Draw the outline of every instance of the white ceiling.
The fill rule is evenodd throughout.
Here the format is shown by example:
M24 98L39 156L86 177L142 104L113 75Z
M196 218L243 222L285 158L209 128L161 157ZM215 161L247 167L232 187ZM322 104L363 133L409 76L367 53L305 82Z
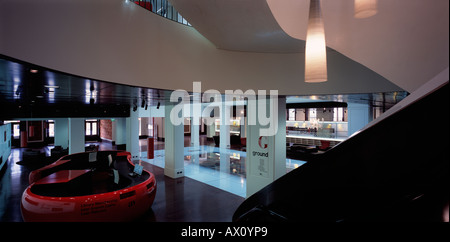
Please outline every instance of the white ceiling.
M213 43L217 48L227 50L251 52L272 52L281 53L304 52L304 40L293 38L283 31L272 14L265 0L191 0L187 1L183 0L169 0L183 17L187 17L194 28Z
M182 1L181 8L186 3L186 12L195 28L183 25L150 12L131 1L117 0L67 0L63 1L7 0L0 0L0 54L15 59L65 73L80 76L86 79L104 81L128 85L155 89L174 90L181 89L193 92L193 82L201 82L202 90L217 90L222 93L228 90L277 90L279 95L314 95L353 94L403 91L403 89L368 68L337 52L330 49L328 53L328 82L318 84L304 83L304 41L291 37L280 28L265 1L257 0L225 0L221 1L209 0L201 2L197 0ZM7 80L10 84L15 80Z
M353 0L322 0L322 8L327 46L360 63L407 91L411 92L449 67L449 0L378 0L378 12L375 16L365 19L354 19L353 14ZM304 51L309 1L304 0L232 0L169 0L186 20L219 49L238 51L290 53Z

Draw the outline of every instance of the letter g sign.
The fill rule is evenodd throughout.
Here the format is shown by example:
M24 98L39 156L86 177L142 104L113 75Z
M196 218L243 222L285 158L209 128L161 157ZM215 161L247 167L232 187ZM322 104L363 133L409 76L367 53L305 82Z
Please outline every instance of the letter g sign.
M268 147L268 141L267 136L260 136L258 140L258 145L259 143L260 148L265 149Z

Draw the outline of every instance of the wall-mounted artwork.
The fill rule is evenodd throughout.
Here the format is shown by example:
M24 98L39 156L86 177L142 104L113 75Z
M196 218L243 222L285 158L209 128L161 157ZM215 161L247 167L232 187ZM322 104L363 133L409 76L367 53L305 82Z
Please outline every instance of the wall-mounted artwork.
M27 134L28 142L41 142L44 140L43 129L43 121L27 121Z

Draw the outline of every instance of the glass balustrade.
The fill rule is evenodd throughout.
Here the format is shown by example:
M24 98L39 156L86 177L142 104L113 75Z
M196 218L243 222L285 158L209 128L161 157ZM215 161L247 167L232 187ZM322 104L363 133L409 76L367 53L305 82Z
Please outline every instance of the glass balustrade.
M134 3L154 13L166 18L177 22L188 26L192 26L186 21L188 20L184 19L172 5L169 1L165 0L132 0Z
M297 137L308 138L314 137L323 138L346 139L348 136L348 123L346 122L327 121L323 121L315 119L308 121L286 121L286 129L287 135L294 137L299 136Z

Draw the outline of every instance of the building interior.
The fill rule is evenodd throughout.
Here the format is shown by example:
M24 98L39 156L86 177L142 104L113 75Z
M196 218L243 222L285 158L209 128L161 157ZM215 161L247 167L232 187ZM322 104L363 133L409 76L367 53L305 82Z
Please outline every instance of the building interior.
M86 152L120 150L129 152L131 162L154 174L157 185L156 195L151 208L132 221L171 222L229 222L238 220L271 221L276 211L290 213L276 208L282 204L281 199L291 199L267 190L295 183L284 177L313 177L302 173L315 163L346 162L353 155L372 164L360 169L378 171L378 162L394 160L382 156L377 162L368 156L372 152L364 140L356 142L360 136L394 140L398 143L420 143L426 153L432 150L440 155L429 156L447 161L438 164L448 168L448 150L428 147L437 142L448 148L448 127L441 123L448 121L449 41L449 0L401 0L364 0L375 4L374 12L367 16L358 16L358 0L245 0L195 0L67 0L63 1L1 0L0 5L0 186L0 222L24 222L22 201L32 172L52 164L63 156ZM325 32L326 78L316 83L310 82L307 75L308 30L317 9ZM436 90L447 90L445 105L435 104L418 108L406 121L395 113ZM417 136L398 135L391 137L386 124L393 119L411 128ZM344 217L349 221L396 220L395 216L377 217L369 213L368 217ZM448 197L447 193L442 217L420 216L415 219L448 221ZM337 221L343 218L298 213L300 217ZM420 155L408 156L399 153L395 159L431 159ZM307 178L301 178L294 187L309 183ZM338 153L343 148L355 151L343 156ZM421 135L432 131L432 137L425 141ZM408 152L401 145L398 152ZM379 132L370 131L383 125ZM448 172L442 175L448 182ZM369 141L370 147L379 147ZM285 215L276 218L286 220Z

